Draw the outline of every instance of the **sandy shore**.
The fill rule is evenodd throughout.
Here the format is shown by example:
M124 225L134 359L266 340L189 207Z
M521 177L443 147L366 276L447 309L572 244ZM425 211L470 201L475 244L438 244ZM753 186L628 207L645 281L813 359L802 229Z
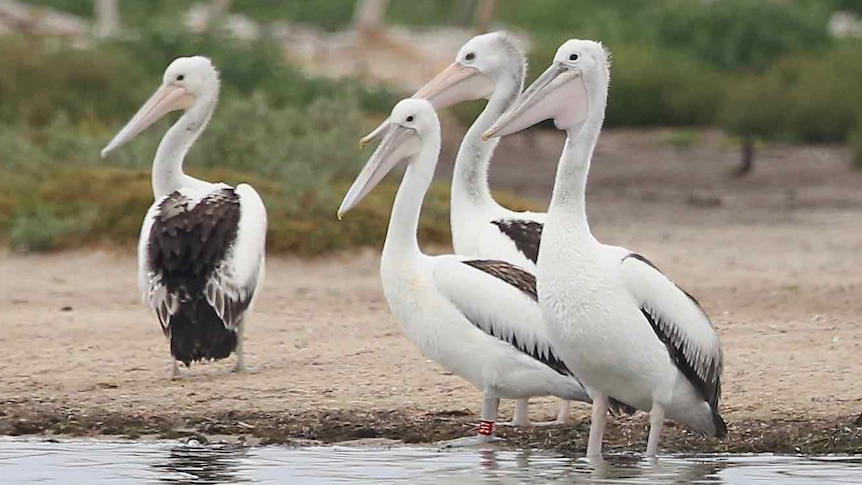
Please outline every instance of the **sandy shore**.
M48 255L0 255L0 434L56 433L176 436L189 433L243 435L277 443L299 438L328 442L376 436L422 442L471 434L479 409L480 392L423 357L404 336L383 299L377 273L378 253L372 249L307 261L286 257L270 257L265 285L255 313L247 322L247 361L255 370L245 376L229 373L233 360L193 366L183 379L171 382L168 347L152 314L140 303L135 286L133 250L119 248ZM598 237L642 252L701 301L721 336L726 356L722 410L732 429L727 442L703 440L675 427L666 431L665 451L724 450L749 451L852 451L862 449L855 418L862 410L862 313L860 257L862 226L859 174L833 172L836 181L815 175L837 163L813 156L791 168L764 161L760 174L729 193L694 183L703 175L693 168L688 191L666 192L666 177L680 177L675 161L653 165L654 172L625 173L627 184L608 174L630 165L597 164L591 216ZM571 427L502 431L510 444L577 450L584 447L589 410L576 404ZM648 419L643 415L609 420L612 447L644 446ZM557 407L553 399L541 398L530 409L534 420L551 418ZM511 402L501 410L510 417Z

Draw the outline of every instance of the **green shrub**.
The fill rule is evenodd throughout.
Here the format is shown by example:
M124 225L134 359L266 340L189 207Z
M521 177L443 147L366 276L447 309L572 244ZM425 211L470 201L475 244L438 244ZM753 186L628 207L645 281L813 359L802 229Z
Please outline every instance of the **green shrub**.
M779 62L763 74L746 76L736 80L729 92L719 123L728 131L735 134L800 142L839 142L847 140L862 109L862 92L859 82L862 77L862 66L858 61L862 56L862 44L848 43L831 50L822 55L808 55L789 57Z
M319 98L330 98L348 95L356 97L362 111L386 113L398 99L396 95L384 86L365 86L353 79L335 80L309 77L297 67L284 62L282 48L275 40L265 37L253 42L240 41L216 32L193 33L171 21L159 21L133 39L117 41L100 47L118 56L133 57L149 74L151 89L156 86L165 67L176 57L199 54L212 58L214 63L218 67L226 94L249 95L256 92L263 93L275 107L288 106L306 107Z
M607 115L607 125L643 126L652 125L699 125L711 123L715 118L723 96L724 80L717 72L705 65L668 51L660 52L647 46L622 45L613 47L613 65Z
M148 172L139 170L92 167L83 169L59 169L38 177L16 176L14 182L16 189L9 199L0 199L0 240L7 240L16 249L35 251L55 250L93 244L133 245L137 239L144 214L153 201ZM347 182L332 183L320 188L332 194L329 203L297 204L293 193L288 192L278 183L253 175L223 169L213 170L195 170L193 174L208 180L223 180L228 183L247 182L259 191L267 207L269 218L268 250L274 253L313 255L360 246L381 247L386 233L392 203L397 186L393 181L383 184L340 222L334 217L340 198L347 192ZM425 244L450 245L447 184L439 183L433 185L425 203L419 232L420 240ZM518 207L531 206L511 196L503 198Z
M160 83L162 73L170 61L179 56L199 54L211 57L221 73L224 99L261 93L275 107L291 106L305 108L321 98L355 98L361 111L387 113L399 97L384 86L366 87L351 79L337 81L306 76L297 68L283 62L280 46L269 40L246 43L212 34L192 34L172 23L157 23L139 37L100 44L92 49L77 49L27 37L6 37L0 46L0 122L21 122L40 127L51 123L58 114L65 114L71 122L110 120L115 123L124 122Z
M97 118L114 115L118 112L128 112L138 101L141 88L140 71L131 60L118 56L103 56L99 51L74 49L55 45L35 38L5 37L0 44L0 87L0 120L8 122L25 122L34 126L42 126L50 122L59 113L65 113L74 119Z
M780 79L759 75L751 75L736 79L729 84L719 117L718 121L724 130L732 134L745 137L762 138L776 138L778 134L786 130L786 88Z
M825 2L796 1L792 2L737 0L725 0L710 2L694 2L687 0L666 0L662 2L651 2L655 9L649 19L632 17L633 21L653 23L655 44L663 50L681 51L707 64L726 70L749 69L762 70L778 59L789 54L822 50L829 45L830 39L827 30L830 8Z
M607 46L612 55L611 77L606 122L607 126L686 126L710 124L716 119L724 94L725 76L706 65L680 54L666 51L661 52L647 45L622 44ZM550 65L557 47L566 39L548 38L534 47L530 57L531 65L528 82L533 80Z
M42 207L37 207L35 211L18 215L14 220L9 239L9 243L12 248L19 251L38 252L48 251L61 248L64 243L68 243L68 237L73 234L88 231L86 225L82 227L78 224L78 220L59 216L49 209Z

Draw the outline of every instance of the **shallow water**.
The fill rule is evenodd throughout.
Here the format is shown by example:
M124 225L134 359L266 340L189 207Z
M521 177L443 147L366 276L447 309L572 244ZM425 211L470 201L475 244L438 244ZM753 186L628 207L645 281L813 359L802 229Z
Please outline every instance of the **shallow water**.
M541 452L520 452L470 449L450 451L414 448L375 449L334 447L291 448L274 446L250 448L222 446L191 446L169 442L121 442L70 440L57 443L32 440L0 439L0 484L62 483L67 484L119 484L132 483L175 484L268 483L323 484L453 484L484 483L488 484L589 483L701 483L716 484L785 483L789 484L862 483L862 457L794 457L765 455L681 457L667 456L652 464L633 456L608 457L602 465L593 466L583 459L561 457Z

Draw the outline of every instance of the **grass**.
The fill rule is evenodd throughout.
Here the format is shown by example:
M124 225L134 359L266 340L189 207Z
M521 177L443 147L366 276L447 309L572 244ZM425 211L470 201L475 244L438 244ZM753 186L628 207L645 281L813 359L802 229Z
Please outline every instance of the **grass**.
M685 150L697 146L701 141L701 131L690 129L676 129L668 134L665 139L666 143L678 150Z

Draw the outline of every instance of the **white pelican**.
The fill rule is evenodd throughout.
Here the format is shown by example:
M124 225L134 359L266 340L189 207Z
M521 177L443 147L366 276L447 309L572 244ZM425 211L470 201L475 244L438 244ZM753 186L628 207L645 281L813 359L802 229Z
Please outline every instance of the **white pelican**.
M609 82L609 56L600 43L570 39L559 48L552 64L519 98L483 137L506 136L550 117L558 129L567 130L568 137L559 164L537 269L539 302L555 349L593 397L593 412L587 455L600 457L608 401L612 398L642 410L649 410L651 424L646 455L655 456L665 416L681 422L709 436L725 436L727 429L718 409L723 358L718 336L697 301L669 280L645 258L624 248L600 244L591 234L585 211L585 190L590 161L604 120Z
M489 440L493 433L500 398L517 399L550 394L569 400L590 400L584 390L547 345L535 292L535 280L531 273L503 261L453 255L427 256L419 249L416 233L423 199L432 181L440 148L440 128L436 113L428 100L408 99L400 101L393 109L383 139L347 193L338 211L339 218L357 204L399 161L407 159L408 165L395 199L381 260L381 277L386 298L408 337L427 356L451 372L464 378L484 392L484 397L478 438L480 442Z
M493 199L488 182L488 166L499 140L495 139L483 142L481 136L505 111L522 91L526 70L526 56L514 38L504 31L475 36L458 51L454 62L416 92L412 97L426 99L438 110L466 101L488 99L485 108L465 134L455 160L451 190L450 217L454 254L506 261L535 274L541 232L547 214L541 213L512 211L500 205ZM512 424L518 426L528 425L528 399L520 399L516 403ZM566 423L570 413L569 401L563 401L555 423ZM361 140L359 144L364 145L380 134L387 124L388 120Z
M261 198L251 186L243 183L234 188L222 183L210 183L185 175L182 168L186 153L208 124L217 103L220 83L218 73L208 58L198 57L176 58L164 73L162 85L102 151L103 157L136 136L169 112L182 109L184 113L165 135L157 149L152 170L152 184L155 201L144 218L138 245L138 282L145 301L155 313L170 344L173 378L179 375L178 360L188 367L192 361L227 358L234 350L237 354L236 371L245 371L242 336L245 316L250 309L263 276L267 215Z

